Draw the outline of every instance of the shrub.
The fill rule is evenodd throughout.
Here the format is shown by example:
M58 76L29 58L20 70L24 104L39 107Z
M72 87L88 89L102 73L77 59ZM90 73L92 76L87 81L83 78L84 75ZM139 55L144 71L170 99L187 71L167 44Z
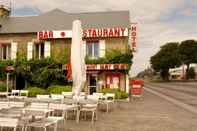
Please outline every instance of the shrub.
M2 83L0 83L0 92L3 92L7 90L6 84Z
M43 89L36 87L30 87L25 89L29 91L29 95L27 96L31 97L34 97L38 94L47 94L47 91Z
M49 92L47 93L54 94L61 94L63 92L68 92L72 91L72 87L68 85L69 86L67 86L54 85L49 87L48 87L47 91Z
M101 90L101 92L105 94L108 93L114 93L115 95L115 99L124 99L128 98L128 93L124 92L125 91L121 91L117 89L104 88L106 89Z

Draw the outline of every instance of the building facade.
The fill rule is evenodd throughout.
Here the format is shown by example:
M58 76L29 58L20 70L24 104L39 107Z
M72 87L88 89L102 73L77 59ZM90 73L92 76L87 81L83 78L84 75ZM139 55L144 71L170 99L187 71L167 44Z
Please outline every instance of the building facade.
M82 24L83 32L83 44L84 50L89 59L94 59L105 58L107 52L113 50L119 50L124 53L128 47L130 27L129 11L102 12L86 13L70 14L57 9L56 9L38 16L18 17L11 17L3 15L0 19L0 60L15 60L17 57L17 53L26 56L28 60L35 59L40 59L50 57L62 62L70 55L71 42L72 36L72 21L77 19L81 20ZM86 64L87 71L88 91L90 94L94 92L98 91L102 88L117 88L124 91L128 91L129 82L128 81L129 77L125 71L128 67L128 65L123 63L115 63L111 64ZM66 60L65 64L62 69L66 71ZM6 9L1 9L5 12L6 12Z

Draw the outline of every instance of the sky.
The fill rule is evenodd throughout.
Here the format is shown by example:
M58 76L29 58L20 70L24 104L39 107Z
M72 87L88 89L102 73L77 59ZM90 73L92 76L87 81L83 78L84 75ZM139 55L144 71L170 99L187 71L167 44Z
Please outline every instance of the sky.
M32 1L24 0L12 0L12 15L16 16L35 15L49 11L53 9L58 8L66 12L71 13L88 12L105 11L130 10L130 22L138 22L138 36L137 51L134 55L132 70L132 75L135 75L139 72L149 67L150 67L150 57L152 56L159 50L160 46L168 42L180 42L184 40L197 38L197 25L196 27L197 19L197 0L143 0L123 0L119 1L111 0L30 0ZM9 1L7 0L0 0L1 1Z

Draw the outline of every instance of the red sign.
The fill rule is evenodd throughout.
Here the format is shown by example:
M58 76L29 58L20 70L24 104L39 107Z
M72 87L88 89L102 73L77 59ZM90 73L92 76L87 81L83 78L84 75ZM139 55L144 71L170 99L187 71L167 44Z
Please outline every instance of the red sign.
M83 30L83 36L86 37L117 37L128 36L128 32L127 28L107 28L105 29L91 29Z
M67 31L69 30L65 31L42 31L37 33L38 40L39 39L46 39L61 38L71 38L72 36L72 31Z
M126 64L86 64L86 70L117 70L115 69L119 70L123 70L128 68L128 65ZM68 67L68 63L67 65L64 65L63 69L66 69L67 71Z
M131 47L133 51L136 51L137 45L137 23L132 23L131 26L131 33L130 31L131 35L130 33L131 37L130 35L131 43Z
M128 36L128 29L126 28L107 28L103 29L87 29L83 30L83 37L119 37ZM72 38L72 32L71 30L68 30L64 31L42 31L37 33L38 40L39 39L46 39L63 38Z

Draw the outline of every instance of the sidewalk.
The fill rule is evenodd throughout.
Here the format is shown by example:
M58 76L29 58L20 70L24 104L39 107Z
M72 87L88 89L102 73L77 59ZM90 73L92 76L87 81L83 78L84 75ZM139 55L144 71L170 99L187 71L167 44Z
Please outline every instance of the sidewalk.
M99 112L98 122L97 120L93 126L90 121L83 121L83 120L78 124L77 124L73 121L67 121L66 128L67 131L196 131L197 129L197 116L167 101L166 100L147 92L144 92L143 100L137 100L130 102L118 102L114 110L111 113Z

